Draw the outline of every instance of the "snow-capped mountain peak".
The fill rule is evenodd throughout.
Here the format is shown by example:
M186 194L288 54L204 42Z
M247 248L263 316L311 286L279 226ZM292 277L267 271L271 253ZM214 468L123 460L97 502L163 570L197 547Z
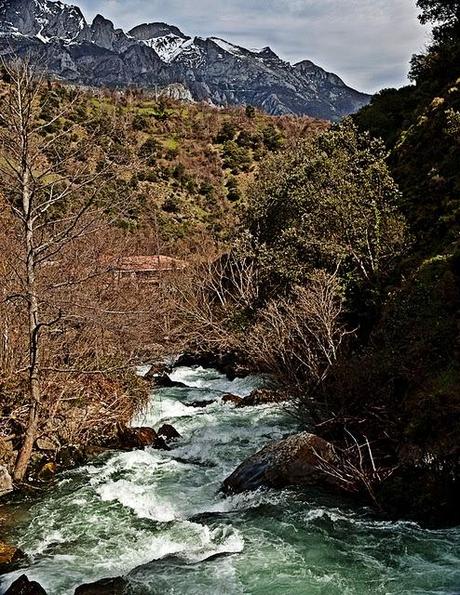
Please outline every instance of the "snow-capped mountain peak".
M218 37L189 37L177 27L163 22L143 23L126 33L121 29L116 29L111 21L98 14L89 26L79 7L52 0L0 0L0 55L14 50L31 54L47 60L51 74L80 84L98 86L139 86L147 88L177 85L196 100L204 100L217 105L255 105L273 114L303 114L332 119L337 119L354 111L369 101L369 97L346 86L338 76L327 72L307 60L294 65L284 61L269 47L258 49L247 49Z

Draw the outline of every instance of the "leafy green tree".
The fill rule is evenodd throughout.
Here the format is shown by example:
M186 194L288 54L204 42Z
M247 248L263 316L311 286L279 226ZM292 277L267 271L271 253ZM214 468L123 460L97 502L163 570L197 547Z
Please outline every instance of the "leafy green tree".
M384 89L374 95L370 103L353 116L353 119L357 124L361 130L369 131L372 136L383 139L388 147L393 147L396 143L399 137L400 132L406 123L410 118L417 105L418 98L414 92L414 88L412 85L397 89Z
M447 133L459 142L460 142L460 111L456 111L451 109L446 112L447 122Z
M275 155L264 164L249 193L245 224L253 240L254 251L267 281L266 286L285 290L302 283L318 268L332 273L339 272L346 287L351 290L356 286L376 287L391 268L405 243L405 223L398 210L399 192L385 162L386 151L382 142L359 132L351 120L346 120L343 124L302 142L291 151Z
M444 41L453 35L458 34L460 22L460 0L418 0L417 5L422 11L419 17L421 24L436 23L433 33L435 41Z
M418 0L417 5L421 10L419 18L422 24L433 23L433 43L426 53L412 56L410 78L427 88L428 93L440 89L449 82L456 79L460 74L460 0Z
M260 134L249 132L251 131L242 130L239 134L235 142L236 142L239 146L254 149L260 148L262 142L262 138Z

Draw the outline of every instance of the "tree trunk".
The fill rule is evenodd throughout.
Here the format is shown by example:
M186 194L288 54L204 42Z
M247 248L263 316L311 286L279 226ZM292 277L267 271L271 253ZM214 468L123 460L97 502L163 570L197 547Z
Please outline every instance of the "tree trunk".
M28 420L23 443L17 459L14 471L14 480L19 482L24 480L33 450L33 446L36 438L40 413L41 395L39 368L39 308L35 272L35 259L34 234L29 175L27 163L23 163L23 207L24 217L25 245L27 257L27 283L29 342L29 396L30 404ZM28 148L24 148L25 153Z

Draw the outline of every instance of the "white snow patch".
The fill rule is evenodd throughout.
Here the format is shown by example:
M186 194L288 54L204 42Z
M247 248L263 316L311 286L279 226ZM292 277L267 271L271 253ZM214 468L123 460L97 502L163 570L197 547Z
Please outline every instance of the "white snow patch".
M237 57L243 57L244 54L241 48L223 40L215 37L211 37L210 40L212 41L222 49L226 52Z
M142 42L156 51L161 60L168 63L172 62L183 50L183 49L191 44L191 40L183 38L171 33L167 35L146 40Z

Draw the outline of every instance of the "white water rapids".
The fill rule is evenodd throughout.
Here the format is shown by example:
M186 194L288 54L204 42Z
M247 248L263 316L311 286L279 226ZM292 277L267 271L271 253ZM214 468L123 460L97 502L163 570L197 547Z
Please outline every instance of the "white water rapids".
M235 408L218 402L224 392L247 396L261 381L255 377L231 382L213 370L178 368L171 377L188 387L155 390L147 410L134 424L157 428L164 422L172 423L182 436L170 452L151 450L109 453L86 466L63 475L58 485L22 514L8 536L28 554L32 563L25 573L38 582L52 595L70 595L78 585L107 577L128 576L133 595L167 594L334 595L398 594L451 595L460 593L460 530L428 531L410 523L379 522L366 510L354 509L346 504L317 493L296 490L266 491L224 498L217 493L222 481L240 462L269 441L297 430L293 421L278 407ZM204 409L188 407L186 402L218 398L217 402ZM16 573L4 577L0 593L20 574Z

